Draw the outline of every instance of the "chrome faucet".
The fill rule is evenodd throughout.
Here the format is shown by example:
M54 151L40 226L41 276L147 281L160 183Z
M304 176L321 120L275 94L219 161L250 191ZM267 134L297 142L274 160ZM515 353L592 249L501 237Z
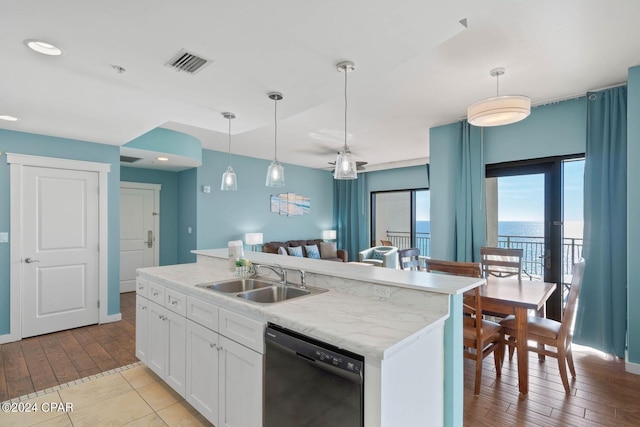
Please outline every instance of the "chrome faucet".
M300 272L300 288L302 289L306 289L306 273L304 270L297 268L292 268L292 270L296 270Z
M287 270L278 264L273 265L275 266L263 264L254 264L254 265L256 272L260 269L263 268L269 269L278 275L280 279L281 284L286 285L287 281Z

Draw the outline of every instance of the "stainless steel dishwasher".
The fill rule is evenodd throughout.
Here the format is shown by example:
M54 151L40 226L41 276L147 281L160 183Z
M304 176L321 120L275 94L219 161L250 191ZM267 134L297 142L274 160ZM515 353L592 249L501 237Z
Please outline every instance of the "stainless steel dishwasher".
M269 323L265 333L266 350L265 355L265 385L264 427L364 427L364 357Z

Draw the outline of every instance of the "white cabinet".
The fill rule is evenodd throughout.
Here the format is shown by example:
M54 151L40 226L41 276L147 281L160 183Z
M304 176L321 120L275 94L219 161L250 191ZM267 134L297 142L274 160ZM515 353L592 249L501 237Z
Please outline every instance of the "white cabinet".
M147 299L140 296L141 295L136 295L136 357L146 364L147 364L148 333L148 315L149 311L148 307L150 303Z
M262 355L223 336L220 336L219 392L220 400L218 426L227 427L261 426L263 411L262 403L263 387L263 359Z
M165 290L163 286L138 278L136 289L136 356L181 395L185 396L186 378L186 319L173 311L185 309L186 295L174 292L166 302L171 309L165 308ZM170 303L177 300L176 304Z
M208 420L218 427L258 427L262 425L264 327L263 323L155 283L139 278L138 283L136 330L136 353L143 362L181 395Z
M187 385L185 399L204 416L214 424L218 424L218 388L219 376L218 372L219 360L219 349L218 345L219 337L217 333L188 319L187 328L187 357L186 361L187 373Z

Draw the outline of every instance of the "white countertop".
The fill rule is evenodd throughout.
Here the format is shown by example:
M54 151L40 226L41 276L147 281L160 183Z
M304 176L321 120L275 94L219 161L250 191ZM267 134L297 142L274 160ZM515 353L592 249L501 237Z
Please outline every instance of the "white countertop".
M226 269L216 268L205 263L187 264L139 269L139 276L214 303L218 305L265 321L274 323L365 356L384 359L432 328L442 324L449 314L448 294L456 294L479 285L484 282L473 279L416 272L407 272L382 268L290 257L263 253L247 252L245 258L257 263L278 264L288 268L303 268L309 275L313 286L329 288L323 285L323 278L334 282L328 292L265 305L251 303L232 295L199 288L194 285L231 278L233 274ZM370 296L367 283L393 286L392 300L383 299ZM227 248L193 252L197 254L215 258L227 258ZM335 286L335 282L344 279L344 288ZM294 271L288 275L292 281L298 280Z

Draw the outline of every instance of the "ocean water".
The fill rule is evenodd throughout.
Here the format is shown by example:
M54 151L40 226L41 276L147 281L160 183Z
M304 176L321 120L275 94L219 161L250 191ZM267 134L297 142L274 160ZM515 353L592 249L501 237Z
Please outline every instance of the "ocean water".
M501 221L498 225L498 234L508 236L531 237L543 237L544 233L544 226L542 222L524 221ZM564 238L582 238L583 234L583 221L565 221L564 228ZM418 233L430 233L430 221L416 221L416 228Z

